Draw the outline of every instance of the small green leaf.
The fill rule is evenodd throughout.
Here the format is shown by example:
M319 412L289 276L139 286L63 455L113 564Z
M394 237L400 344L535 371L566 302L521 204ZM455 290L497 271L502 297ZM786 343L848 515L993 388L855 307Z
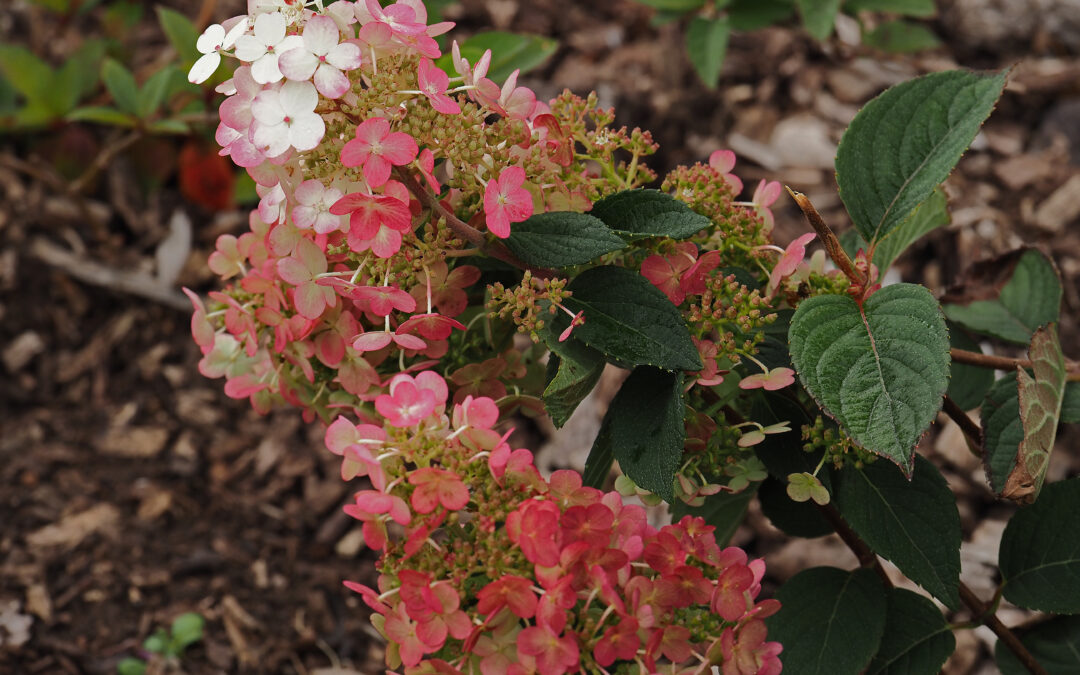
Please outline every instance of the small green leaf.
M616 233L629 240L660 236L682 239L689 237L710 226L711 220L693 211L684 203L676 200L668 194L656 190L634 189L613 194L595 203L590 214L601 220Z
M203 637L203 632L205 621L203 617L196 613L190 612L181 615L175 618L171 626L172 640L174 646L179 651L196 642L200 641Z
M56 75L56 83L50 96L54 110L59 114L69 113L87 95L96 90L100 79L100 65L105 53L105 40L93 39L84 42L77 51L67 59Z
M830 534L835 530L825 519L812 501L794 502L787 493L785 483L771 476L763 482L758 492L762 512L774 526L793 537L814 538Z
M103 62L101 75L105 85L117 108L126 113L132 115L138 115L138 88L133 74L124 66L114 59L108 58Z
M730 33L730 27L726 16L709 19L696 15L690 22L687 30L686 45L688 56L699 77L711 89L715 89L719 81Z
M845 10L852 13L859 11L887 12L918 17L928 17L936 15L936 8L933 0L848 0L845 4Z
M574 294L563 302L572 312L584 311L585 323L574 328L573 337L601 352L609 359L623 367L650 365L667 370L697 371L702 368L701 360L680 313L660 291L639 274L620 267L603 266L586 270L567 286ZM569 324L569 317L560 312L551 321L553 331L560 331Z
M28 102L41 102L46 98L49 88L53 81L54 73L53 69L29 50L21 46L0 44L0 71L14 89L24 96Z
M887 607L886 592L875 573L865 568L850 572L828 567L816 567L801 572L784 584L775 595L782 605L778 613L766 619L769 640L783 644L784 675L857 675L868 665L877 651L885 628Z
M994 374L992 369L961 363L954 361L951 366L950 380L947 394L962 410L970 410L979 406L994 383ZM982 353L981 347L960 328L952 324L949 328L950 343L951 347L977 353Z
M165 134L174 134L183 135L191 132L191 128L187 123L180 120L172 119L164 119L155 121L148 125L148 129L154 133Z
M842 0L796 0L797 5L803 24L812 37L820 41L827 39L833 31L835 20Z
M901 224L880 240L875 248L873 261L882 273L913 243L932 230L949 224L950 220L947 201L944 191L939 186L926 201L919 205L904 220ZM859 245L865 249L864 244Z
M1013 470L1019 445L1023 438L1024 434L1019 412L1019 403L1015 372L1007 374L993 384L983 401L980 411L984 451L983 459L987 477L994 492L999 494L1004 490L1006 478Z
M685 515L703 518L707 524L716 528L713 534L718 545L723 547L728 544L738 527L743 521L748 507L761 483L751 483L751 485L742 491L734 494L722 492L705 497L705 503L698 507L689 506L680 500L671 505L673 521L678 521Z
M551 351L549 363L549 377L543 393L543 400L553 424L557 428L561 428L568 420L580 402L591 392L603 371L605 362L602 354L571 337L561 343L558 339L558 335L551 331L549 323L538 333Z
M639 486L662 497L665 501L672 502L674 477L682 458L685 435L683 419L682 374L666 372L645 365L634 369L612 401L590 455L594 453L601 457L609 453L619 461L620 469Z
M1006 480L1002 497L1025 503L1035 502L1042 488L1055 440L1066 383L1067 373L1056 324L1049 324L1035 331L1029 351L1029 357L1033 363L1034 378L1023 370L1017 370L1019 412L1024 434L1018 448L1014 467Z
M675 12L687 12L701 8L705 4L705 0L637 0L642 4L652 7L659 10Z
M795 9L794 0L732 0L728 9L728 14L732 29L740 31L754 31L784 21L794 13Z
M471 63L476 63L489 48L493 53L487 77L501 84L515 70L520 69L521 73L525 73L542 65L558 49L558 42L546 37L498 31L479 32L460 44L460 54ZM452 76L457 76L448 51L435 63Z
M948 71L927 75L892 87L867 104L854 119L843 136L837 152L836 169L840 195L859 232L866 241L881 239L897 226L945 180L992 110L1005 84L1006 72L984 74L962 71Z
M188 18L176 11L159 5L157 11L160 24L167 37L181 58L185 70L189 68L200 56L196 46L199 33Z
M168 66L157 71L146 81L138 92L137 103L137 115L143 119L147 119L156 113L164 101L172 80L178 72L176 68Z
M1080 675L1080 616L1060 616L1037 624L1019 635L1021 642L1046 671L1055 675ZM1028 675L1029 671L999 639L995 646L995 659L1002 675Z
M143 648L147 651L157 654L163 654L167 651L168 645L169 637L164 630L159 629L152 635L147 638L143 643Z
M933 32L923 25L903 20L884 21L871 31L863 34L862 40L865 45L872 48L891 53L913 53L937 48L941 45L941 41Z
M626 242L614 233L599 219L588 214L572 212L547 212L534 215L525 221L512 225L510 236L503 241L513 253L527 264L543 267L558 268L584 264L604 254L625 248Z
M1032 505L1021 508L1011 518L1004 531L999 551L999 563L1004 582L1004 598L1016 605L1030 609L1061 614L1080 614L1080 566L1080 487L1080 477L1046 485L1039 499Z
M868 670L866 675L936 675L955 648L956 642L951 629L941 613L931 601L913 592L891 587L888 591L888 604L885 628L879 649Z
M916 455L916 468L910 482L888 463L878 461L860 470L849 464L833 476L834 499L842 515L856 533L878 554L894 563L902 572L952 609L959 608L960 547L962 536L955 496L933 463Z
M64 118L71 122L82 121L121 127L134 127L138 120L133 116L111 107L100 106L78 107Z
M848 296L820 295L801 302L795 314L789 334L792 361L805 388L859 445L898 464L905 473L910 475L916 443L938 414L948 384L949 346L946 324L936 301L926 288L911 284L896 284L877 291L866 300L862 309Z
M949 319L973 331L1024 345L1029 344L1035 330L1045 324L1058 321L1063 293L1059 275L1052 261L1037 249L1023 248L993 259L976 263L968 271L963 282L949 289L941 301L943 310Z
M132 657L126 657L117 663L117 675L145 675L147 668L146 662L140 659Z

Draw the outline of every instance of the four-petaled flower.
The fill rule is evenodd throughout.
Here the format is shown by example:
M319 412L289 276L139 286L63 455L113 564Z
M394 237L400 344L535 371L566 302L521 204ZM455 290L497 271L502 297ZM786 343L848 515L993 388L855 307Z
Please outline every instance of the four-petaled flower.
M261 13L255 21L253 34L245 34L237 37L235 53L237 58L251 64L251 74L255 82L262 84L276 83L282 79L283 75L279 68L279 55L302 45L304 40L298 35L286 35L287 20L280 12Z
M356 128L355 138L347 142L342 149L340 158L343 165L347 167L361 167L365 179L370 187L375 188L382 186L389 178L392 166L403 166L413 161L418 154L418 145L411 135L401 132L390 132L390 122L381 117L374 117L366 120Z
M532 215L534 208L531 194L522 187L526 178L524 170L516 165L504 169L498 179L491 179L486 185L484 199L484 209L488 229L499 238L509 238L511 223L524 221Z
M433 108L437 111L444 114L460 114L461 110L459 105L445 93L449 85L449 76L441 69L437 67L431 59L423 58L419 62L418 75L419 89L430 102Z
M266 89L259 93L252 102L251 111L255 121L252 140L256 147L268 157L276 157L287 151L290 146L299 151L311 150L319 145L325 132L325 124L322 117L314 112L318 99L318 94L311 83L288 81L278 89Z
M348 91L351 85L349 79L342 71L351 70L361 67L362 59L360 48L352 42L339 42L340 34L336 22L330 16L313 16L305 25L302 45L281 53L277 63L281 73L290 80L303 81L312 79L318 92L329 99L339 98Z

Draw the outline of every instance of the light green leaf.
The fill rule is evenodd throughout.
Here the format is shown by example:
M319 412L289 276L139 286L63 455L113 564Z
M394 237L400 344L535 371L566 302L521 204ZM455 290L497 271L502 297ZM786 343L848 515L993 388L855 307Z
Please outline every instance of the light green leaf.
M1076 614L1080 613L1080 559L1080 481L1079 477L1046 485L1039 499L1032 505L1021 508L1011 518L1003 533L999 553L999 563L1004 582L1004 598L1020 607L1059 614Z
M54 78L54 72L52 68L29 50L21 46L0 44L0 71L14 89L24 96L30 102L42 102L46 97Z
M911 53L933 49L941 46L941 41L933 32L923 25L903 20L884 21L869 32L863 34L862 39L866 46L891 53Z
M200 614L189 612L176 617L171 625L172 642L178 653L183 651L186 647L202 639L205 620Z
M868 11L887 12L918 17L930 17L936 14L935 0L848 0L844 7L847 12Z
M685 429L683 421L682 374L668 372L646 366L640 366L634 370L624 383L610 405L590 455L592 461L594 452L598 457L612 456L619 461L620 469L640 487L656 494L669 502L673 499L673 486L675 474L681 462L685 437Z
M948 291L941 301L943 310L949 319L973 331L1024 345L1029 344L1035 330L1045 324L1058 321L1063 292L1059 276L1053 263L1037 249L1023 248L993 259L977 263L970 268L963 282Z
M637 0L642 4L652 7L659 10L674 12L687 12L701 8L705 4L705 0Z
M842 0L796 0L797 5L803 24L812 37L820 41L827 39L832 32L837 14Z
M1037 624L1019 635L1021 642L1046 671L1055 675L1080 675L1080 616L1060 616ZM1028 675L1029 671L999 639L995 646L995 659L1002 675Z
M1006 479L1014 467L1018 448L1024 434L1019 412L1019 402L1016 381L1016 372L1007 374L993 384L983 401L980 411L981 423L984 439L983 460L989 482L994 492L1000 494L1004 489Z
M863 238L872 243L886 235L897 226L945 180L992 110L1004 86L1006 73L983 74L964 71L948 71L927 75L892 87L867 104L854 119L843 136L837 152L836 169L841 198Z
M926 288L911 284L895 284L873 293L861 308L848 296L820 295L801 302L795 314L789 333L791 359L805 388L857 444L896 463L907 475L911 472L915 445L936 417L948 385L949 345L946 324L936 301Z
M1042 488L1055 440L1066 383L1067 373L1056 324L1049 324L1035 331L1029 351L1029 357L1033 364L1034 378L1022 369L1017 371L1019 411L1024 433L1017 452L1015 466L1006 480L1002 496L1023 503L1031 503L1036 500Z
M614 233L600 220L592 215L573 212L547 212L534 215L525 221L513 225L509 238L503 242L518 258L531 265L550 268L562 268L586 263L604 254L625 248L626 242Z
M606 358L623 367L649 365L668 370L698 371L702 368L701 360L680 313L664 294L639 274L621 267L603 266L586 270L567 286L574 294L562 303L573 312L584 311L585 323L574 328L573 337L604 354ZM569 324L569 317L560 312L551 321L552 329L559 332Z
M713 533L718 545L723 547L728 544L738 527L743 522L748 507L761 483L752 483L749 487L738 493L721 492L705 497L705 503L698 507L689 506L680 500L671 505L673 521L678 521L685 515L703 518L707 524L716 528Z
M994 383L994 373L992 369L961 363L954 361L951 366L950 380L947 394L962 410L970 410L979 406ZM970 338L964 330L954 325L949 325L950 347L978 353L982 353L980 345Z
M769 640L783 644L784 675L857 675L868 665L876 652L885 629L887 606L886 592L876 574L866 568L850 572L828 567L816 567L801 572L784 584L775 595L782 605L778 613L766 619Z
M902 572L952 609L959 608L960 545L962 540L960 520L954 495L935 466L920 456L916 456L916 466L910 483L889 463L879 461L859 469L849 464L833 476L834 500L844 518L858 535L878 554L894 563Z
M562 342L558 341L558 334L552 331L548 323L539 333L544 342L551 351L549 358L547 383L543 393L543 401L554 426L559 429L566 423L580 402L591 392L603 371L605 362L602 354L572 337Z
M599 219L619 235L629 240L660 236L683 239L691 236L711 225L710 219L693 211L684 203L665 193L655 190L636 189L615 193L595 203L590 214Z
M187 123L180 120L172 119L157 120L148 125L148 129L154 133L171 134L177 134L181 135L191 133L191 128Z
M145 675L147 668L146 662L140 659L132 657L126 657L117 663L117 675Z
M143 119L147 119L156 113L164 101L173 79L178 73L177 69L171 66L167 66L156 72L144 83L137 96L137 115Z
M938 187L926 201L919 205L904 219L902 223L879 241L874 251L873 261L882 273L913 243L932 230L949 224L950 220L947 201L944 190ZM865 248L864 244L859 246Z
M91 39L84 42L77 51L67 59L56 75L56 83L50 95L53 107L59 114L65 114L73 110L80 100L97 89L100 78L100 65L105 52L105 41L98 39Z
M558 49L558 42L552 39L540 36L497 31L478 32L459 45L461 55L471 63L478 61L486 50L492 50L492 58L487 77L501 84L516 68L525 73L542 65ZM457 76L448 51L435 63L452 76Z
M710 19L695 15L690 22L687 30L686 45L688 56L698 75L708 88L714 89L718 83L726 52L730 33L730 26L726 17L718 17Z
M878 652L871 663L866 675L936 675L955 648L956 642L951 629L941 613L931 601L913 592L891 587L888 591L888 605L885 629Z
M114 59L108 57L102 65L101 75L105 85L117 108L126 113L132 115L138 115L138 89L134 75L124 66Z

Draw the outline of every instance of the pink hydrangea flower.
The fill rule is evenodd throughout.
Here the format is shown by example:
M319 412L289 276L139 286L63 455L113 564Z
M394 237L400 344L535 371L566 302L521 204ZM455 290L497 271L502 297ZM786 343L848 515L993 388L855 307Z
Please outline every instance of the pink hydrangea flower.
M289 81L276 90L264 90L256 96L251 105L251 110L255 120L252 141L268 158L280 155L292 147L301 152L313 149L319 145L325 132L325 125L322 117L314 112L318 99L318 94L311 83Z
M434 511L439 505L450 511L456 511L465 507L469 500L469 491L460 477L451 471L429 467L416 470L409 475L409 483L416 487L411 496L411 505L419 513L425 514Z
M524 170L516 165L503 170L498 179L491 179L485 187L484 208L488 229L499 238L507 238L510 233L510 223L527 220L533 213L534 208L531 194L522 187L526 178Z
M794 383L794 371L789 368L778 367L772 369L766 373L760 373L748 376L742 379L739 383L740 388L746 390L761 388L770 391L782 389Z
M235 55L241 60L251 64L251 73L254 80L261 84L269 84L279 82L283 77L278 64L280 54L302 46L304 41L297 35L286 36L287 20L281 13L261 13L255 21L253 34L240 35L236 42Z
M330 99L339 98L348 91L351 85L343 71L359 68L363 62L360 48L352 42L339 42L340 33L337 25L331 17L317 15L308 20L303 33L303 45L281 53L278 63L279 69L288 80L305 81L313 78L314 84L319 93Z
M811 232L796 238L784 251L771 273L767 286L767 297L773 297L785 279L794 273L805 256L807 245L816 237L816 233Z
M460 114L461 110L459 105L445 93L449 85L449 76L441 69L437 67L431 59L424 58L419 62L418 75L419 89L430 102L435 110L443 114Z
M709 156L709 165L721 174L725 182L731 186L733 192L736 196L742 192L743 188L743 183L739 178L730 172L734 168L736 161L736 156L734 152L730 150L716 150Z
M341 162L346 167L362 167L362 172L369 186L376 188L386 183L389 178L392 166L403 166L413 161L419 151L416 142L409 134L390 131L390 124L385 118L375 117L366 120L356 128L356 137L345 144L341 152Z
M777 201L783 190L782 185L776 181L766 182L763 178L755 190L751 200L758 210L761 215L766 227L766 231L771 231L774 226L774 217L769 207Z
M323 251L315 244L307 239L301 239L293 256L281 258L277 261L277 270L280 277L286 282L294 285L295 303L297 311L303 316L310 319L318 319L327 307L335 307L338 297L333 289L317 283L318 275L327 271L327 262Z

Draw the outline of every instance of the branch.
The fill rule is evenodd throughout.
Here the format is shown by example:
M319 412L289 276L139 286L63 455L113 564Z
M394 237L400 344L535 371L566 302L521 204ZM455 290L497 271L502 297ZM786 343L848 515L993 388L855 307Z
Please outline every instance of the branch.
M455 235L479 248L486 254L517 268L530 271L534 277L547 279L556 275L554 270L532 266L519 259L501 243L488 241L484 234L458 218L441 204L438 198L417 182L410 173L395 166L394 171L395 176L421 203L425 207L430 209L443 218Z
M844 542L853 552L863 567L872 568L879 576L887 588L892 586L892 582L877 556L872 550L850 527L843 518L838 509L833 504L829 503L824 505L817 505L818 510L829 523Z
M1047 671L1043 668L1011 630L1007 627L996 617L993 607L979 599L972 590L961 581L959 585L959 593L962 601L973 613L976 619L991 629L995 634L1028 670L1033 675L1047 675Z
M951 348L950 353L951 359L956 362L981 367L1009 371L1014 371L1018 368L1029 369L1033 368L1033 362L1027 359L984 354L956 348ZM1080 373L1080 363L1070 360L1066 360L1066 369L1072 375Z
M943 410L960 428L970 442L969 447L976 456L982 456L982 428L972 420L947 394L944 398Z
M806 196L785 186L788 193L796 202L824 245L830 257L841 271L854 283L865 285L866 277L858 271L835 235Z

